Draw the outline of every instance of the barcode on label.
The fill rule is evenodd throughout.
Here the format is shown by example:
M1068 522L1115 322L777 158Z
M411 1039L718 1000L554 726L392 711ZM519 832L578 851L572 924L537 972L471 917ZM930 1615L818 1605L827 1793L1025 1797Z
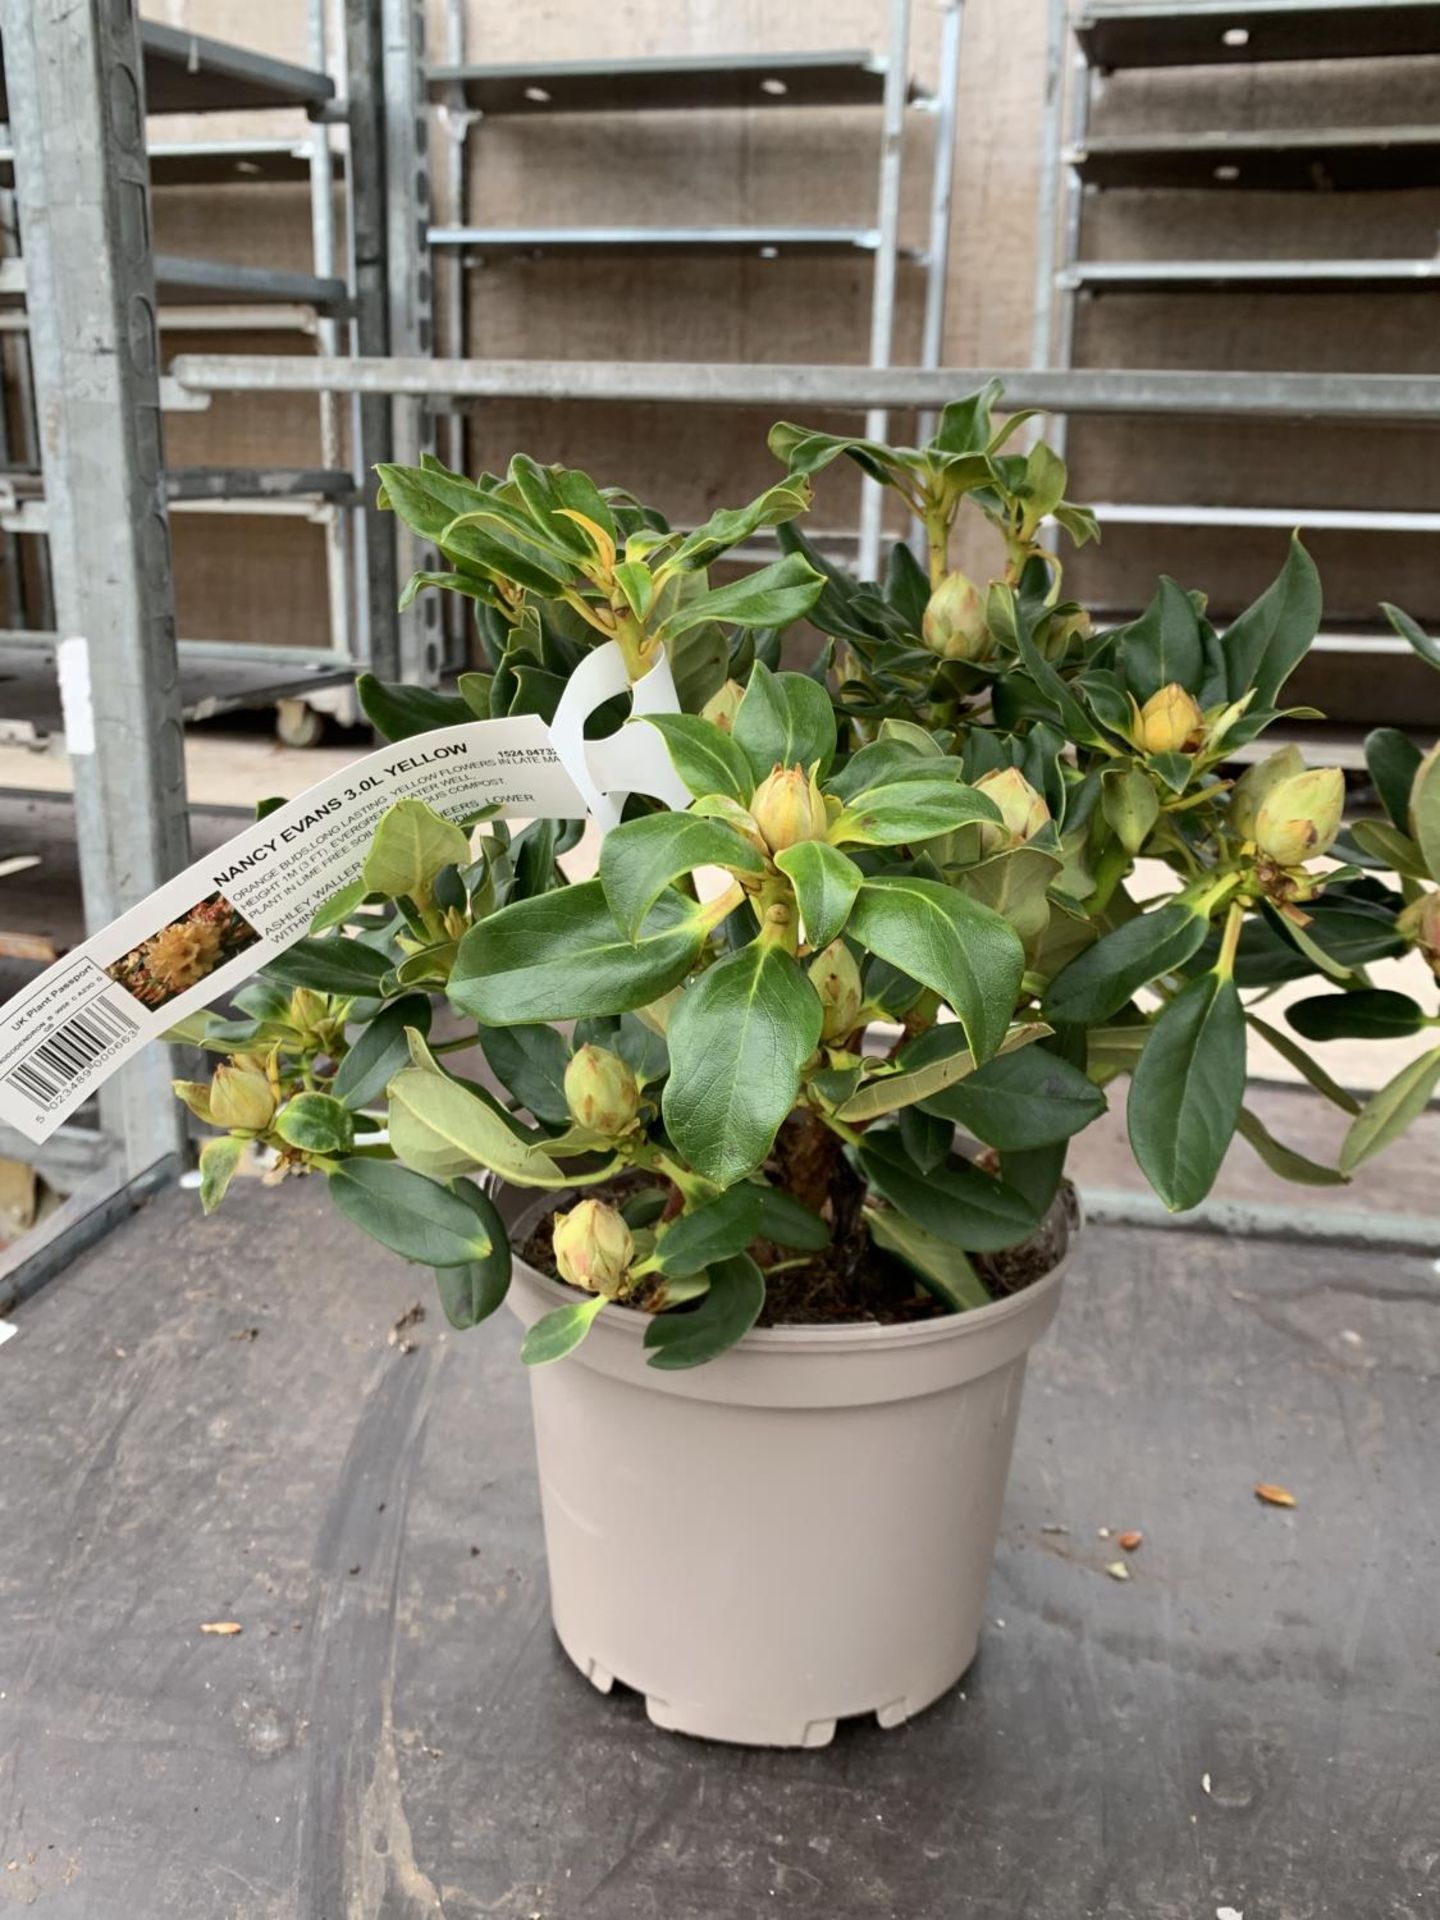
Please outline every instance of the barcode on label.
M69 1017L66 1023L5 1074L5 1082L43 1107L69 1091L91 1065L136 1033L136 1023L122 1010L97 999Z

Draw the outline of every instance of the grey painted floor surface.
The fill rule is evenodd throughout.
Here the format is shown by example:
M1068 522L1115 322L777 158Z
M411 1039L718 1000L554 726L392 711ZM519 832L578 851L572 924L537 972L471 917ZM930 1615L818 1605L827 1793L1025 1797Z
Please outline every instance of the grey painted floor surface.
M772 1913L861 1920L1131 1920L1418 1920L1440 1913L1439 1281L1430 1261L1113 1230L1088 1234L1058 1324L1034 1357L982 1655L960 1691L899 1731L855 1723L817 1754L728 1751L652 1730L634 1696L593 1694L551 1639L525 1398L512 1324L448 1335L423 1274L376 1254L301 1184L275 1194L245 1185L205 1227L192 1194L168 1193L26 1306L0 1366L0 1903L62 1920L530 1920L745 1920ZM1144 1529L1127 1584L1108 1577L1105 1527ZM409 1355L386 1342L387 1327L417 1297L430 1309ZM1257 1481L1289 1486L1294 1512L1261 1506ZM217 1620L241 1623L237 1638L201 1634Z

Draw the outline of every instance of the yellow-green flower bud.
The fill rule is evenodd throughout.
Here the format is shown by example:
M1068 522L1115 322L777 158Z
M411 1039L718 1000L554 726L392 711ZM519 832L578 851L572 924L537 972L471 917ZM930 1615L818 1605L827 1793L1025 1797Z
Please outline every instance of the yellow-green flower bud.
M586 1044L575 1053L564 1072L564 1092L571 1115L579 1126L613 1138L630 1131L637 1117L640 1103L640 1089L632 1069L619 1055L593 1044Z
M598 1199L586 1198L568 1212L554 1216L553 1247L559 1273L569 1284L616 1299L628 1290L628 1272L635 1251L631 1231L619 1211Z
M735 716L746 689L733 679L729 679L702 707L701 716L728 734L732 731Z
M942 659L978 663L990 659L996 645L986 623L984 598L974 583L959 569L947 574L931 595L922 619L922 636L925 646Z
M1192 696L1177 683L1171 683L1158 691L1140 708L1134 742L1144 753L1193 752L1204 742L1204 720L1202 711Z
M1270 792L1281 783L1304 772L1304 763L1300 750L1292 744L1286 746L1262 761L1249 767L1236 783L1231 793L1229 808L1229 826L1242 840L1254 840L1259 807Z
M773 854L800 842L825 839L829 820L824 798L815 779L798 764L787 768L778 767L758 786L750 805L750 812L766 844Z
M214 1124L210 1103L210 1088L207 1084L191 1082L176 1079L171 1082L173 1093L204 1123Z
M855 1031L863 998L860 970L853 956L843 940L837 938L813 959L808 969L809 978L821 1001L823 1009L822 1039L827 1042L842 1040Z
M219 1065L215 1071L210 1087L210 1117L216 1125L232 1130L260 1134L268 1128L276 1110L275 1095L265 1074L233 1065Z
M1397 921L1398 928L1419 950L1433 972L1440 976L1440 893L1429 891L1406 907Z
M1047 803L1016 767L992 770L974 783L1000 810L1003 824L986 821L979 822L979 842L982 855L987 856L1019 846L1034 836L1051 818Z
M1255 840L1260 852L1282 867L1297 867L1309 857L1327 852L1341 828L1345 795L1344 776L1339 768L1309 770L1282 781L1272 788L1260 805L1255 823Z
M329 1005L326 996L312 990L301 987L293 990L289 1003L288 1014L290 1025L303 1032L315 1030L324 1024L329 1016Z
M1084 608L1074 607L1068 613L1052 615L1044 621L1036 635L1036 642L1044 658L1052 662L1062 659L1068 650L1071 641L1077 638L1086 642L1092 637L1094 629L1090 613Z

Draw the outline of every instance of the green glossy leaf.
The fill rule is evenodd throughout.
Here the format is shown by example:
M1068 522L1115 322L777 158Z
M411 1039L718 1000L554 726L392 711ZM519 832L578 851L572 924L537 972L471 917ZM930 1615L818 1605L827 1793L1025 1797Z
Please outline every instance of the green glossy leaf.
M1204 666L1198 615L1189 595L1171 578L1162 575L1156 593L1139 619L1113 636L1126 689L1142 707L1158 690L1175 683L1192 693L1198 691Z
M419 896L428 889L441 869L447 865L466 866L470 861L469 838L460 828L415 797L396 801L380 818L361 875L366 891L390 898Z
M538 1143L532 1144L518 1137L502 1115L466 1086L444 1074L417 1067L403 1069L389 1084L389 1132L392 1149L402 1163L418 1172L444 1179L483 1166L517 1185L563 1188L573 1181Z
M646 721L663 735L676 774L696 799L718 793L742 805L750 799L756 782L747 758L733 738L714 723L691 714L645 716Z
M372 674L364 673L357 678L356 691L361 707L376 730L388 741L394 743L423 732L470 722L474 717L465 700L422 687L381 681Z
M508 1234L501 1216L487 1194L470 1180L457 1179L450 1190L474 1212L491 1241L491 1250L484 1258L458 1265L434 1269L442 1308L451 1326L463 1331L489 1318L505 1300L511 1276L512 1256Z
M279 1110L273 1129L287 1144L301 1151L329 1156L348 1153L354 1144L354 1124L350 1113L338 1098L320 1092L304 1091L295 1095Z
M667 1029L671 1068L663 1097L664 1121L675 1146L693 1168L719 1185L729 1186L756 1168L769 1152L777 1131L796 1101L802 1066L819 1045L823 1015L818 995L795 959L777 947L757 940L709 968L680 998Z
M678 879L708 865L758 876L766 871L763 856L731 826L721 820L690 813L662 812L634 819L615 828L602 843L598 875L617 925L631 940L635 939L655 899Z
M598 879L516 903L470 929L463 938L447 990L452 1001L463 1012L490 1026L517 1026L552 1020L619 1013L650 1004L681 982L699 955L705 937L695 903L674 892L663 894L648 915L637 942L630 942L618 930Z
M1159 800L1152 780L1138 768L1133 766L1125 769L1108 769L1103 773L1101 805L1104 819L1129 854L1138 853L1154 827L1159 816Z
M909 780L866 790L856 795L830 829L830 838L835 844L896 845L925 841L977 821L999 822L1002 815L988 795L974 788L943 780L928 782Z
M905 1151L918 1167L927 1172L943 1164L948 1158L954 1146L955 1129L952 1123L912 1105L899 1109L897 1116L898 1133Z
M1203 1200L1213 1184L1237 1124L1245 1085L1246 1063L1245 1014L1233 981L1211 972L1191 982L1159 1013L1133 1075L1127 1109L1128 1135L1138 1164L1170 1212L1188 1209Z
M528 1366L550 1364L566 1356L583 1341L598 1313L607 1304L605 1295L597 1294L549 1312L533 1323L527 1331L521 1349L521 1361Z
M717 510L706 523L687 536L665 561L667 568L704 568L732 547L749 538L758 530L787 522L806 510L810 503L811 489L801 477L791 476L777 483L742 508Z
M436 1267L448 1267L486 1260L492 1252L492 1236L473 1208L446 1188L395 1162L357 1157L341 1161L329 1175L329 1191L341 1213L377 1241L408 1260Z
M862 880L860 869L843 853L822 841L803 841L778 853L774 862L794 886L807 943L816 951L830 944L843 929Z
M830 435L788 422L778 422L770 430L766 440L770 451L787 465L792 474L814 474L843 454L853 460L871 477L888 484L895 473L920 466L922 457L909 450L895 450L881 443L850 436Z
M643 562L620 562L614 569L614 577L636 619L643 622L648 615L654 598L654 579L650 570Z
M1022 1196L1041 1219L1047 1214L1059 1191L1067 1157L1068 1143L1063 1141L1042 1148L1006 1152L1001 1155L1000 1176Z
M929 784L940 778L959 780L966 778L966 764L958 758L923 751L911 741L887 735L858 749L826 782L826 791L848 801L860 793L897 782L916 780ZM975 774L988 770L978 767Z
M355 912L369 892L362 878L357 880L338 891L320 906L312 917L308 931L311 936L322 934L345 924L355 916Z
M654 1257L661 1273L683 1276L703 1271L714 1262L743 1252L760 1235L763 1209L759 1186L742 1182L659 1230Z
M1304 1038L1318 1042L1340 1039L1382 1039L1411 1034L1422 1029L1427 1022L1423 1009L1407 995L1389 990L1363 989L1353 992L1325 993L1298 1002L1284 1010L1289 1025Z
M348 997L374 996L393 964L382 952L362 941L337 935L318 939L301 939L266 964L263 976L291 987L305 987L322 993Z
M825 579L798 554L790 554L769 566L681 604L659 627L659 637L668 642L707 620L748 628L782 628L806 616L823 589Z
M838 1118L855 1125L924 1102L977 1071L976 1062L966 1042L964 1028L956 1021L931 1028L906 1045L897 1057L893 1069L882 1070L863 1080L838 1109ZM1051 1029L1037 1023L1010 1027L993 1058L999 1058L1044 1038Z
M1297 537L1292 537L1282 571L1251 607L1239 616L1223 637L1229 697L1234 702L1254 689L1256 709L1273 707L1284 681L1307 652L1318 631L1323 611L1321 586L1314 563Z
M1433 668L1440 668L1440 641L1428 635L1412 617L1393 603L1380 602L1381 609L1396 633L1407 641L1420 659Z
M806 675L791 673L772 674L762 663L757 661L735 717L732 736L735 745L745 754L755 783L763 780L777 767L799 765L808 770L818 762L822 778L835 754L836 730L833 706L826 690Z
M1424 1111L1440 1082L1440 1047L1409 1063L1365 1103L1347 1134L1339 1159L1341 1173L1352 1174L1362 1163L1394 1142Z
M1430 871L1420 848L1407 833L1385 821L1367 819L1356 822L1350 830L1350 836L1360 851L1383 863L1386 869L1412 879L1429 879ZM1343 846L1342 841L1336 848L1337 854Z
M1046 1018L1058 1024L1094 1025L1112 1019L1139 988L1187 963L1201 948L1208 933L1208 921L1184 904L1172 903L1137 915L1103 936L1060 971L1047 990L1041 1007Z
M564 1075L571 1057L571 1047L563 1035L550 1025L522 1025L513 1027L485 1029L480 1037L485 1057L498 1079L519 1105L530 1112L537 1121L552 1125L569 1125L570 1113L564 1090Z
M644 1338L650 1365L662 1370L681 1370L707 1362L736 1344L752 1328L765 1302L765 1280L755 1261L743 1254L715 1262L708 1270L709 1286L698 1304L652 1318Z
M1261 1120L1249 1108L1241 1107L1237 1130L1271 1170L1281 1177L1302 1185L1325 1187L1348 1184L1347 1176L1336 1169L1321 1164L1286 1146L1272 1135Z
M1058 883L1064 865L1060 856L1033 844L1026 844L1000 852L954 873L954 881L960 892L1000 915L1031 952L1047 935L1054 905L1050 898L1050 888Z
M1395 827L1405 834L1409 833L1409 802L1415 776L1422 759L1421 749L1406 735L1394 728L1378 728L1366 735L1364 745L1367 768L1381 802Z
M970 1166L954 1162L925 1172L903 1150L897 1131L886 1129L866 1133L858 1150L861 1167L870 1185L914 1224L943 1241L971 1253L998 1251L1017 1244L1036 1232L1040 1220L1024 1197L1006 1184Z
M852 909L847 929L870 950L941 996L951 1007L964 1028L972 1052L981 1061L996 1052L1006 1034L1019 991L1025 956L1017 934L999 915L943 884L907 875L885 875L865 880Z
M243 1137L228 1134L206 1140L199 1154L200 1192L202 1210L207 1216L218 1207L242 1159L247 1143Z
M892 1208L869 1207L865 1212L865 1220L875 1245L901 1259L913 1271L923 1287L954 1313L990 1305L991 1296L968 1257L960 1248L934 1235Z
M1340 1085L1283 1031L1269 1024L1253 1011L1247 1009L1247 1020L1252 1029L1259 1034L1316 1090L1340 1109L1353 1115L1360 1111L1361 1102Z
M1024 1151L1064 1141L1088 1126L1106 1110L1106 1096L1085 1074L1055 1053L1037 1045L991 1060L972 1074L925 1100L926 1110L964 1128L969 1134L1002 1151Z
M830 1243L830 1232L824 1220L785 1191L757 1183L754 1190L760 1195L761 1209L759 1236L769 1240L778 1247L801 1251L816 1251Z
M1410 797L1408 821L1410 834L1418 845L1430 875L1440 880L1440 746L1436 746L1422 759L1415 775Z

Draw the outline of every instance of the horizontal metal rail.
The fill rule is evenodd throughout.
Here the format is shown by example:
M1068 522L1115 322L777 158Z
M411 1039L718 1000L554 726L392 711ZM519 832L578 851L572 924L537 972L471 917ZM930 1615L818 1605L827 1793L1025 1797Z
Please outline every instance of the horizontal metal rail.
M1255 418L1335 419L1363 417L1376 424L1440 423L1440 375L1246 373L1183 370L1121 371L775 365L724 363L352 358L194 354L175 358L171 378L192 392L338 392L424 396L442 403L505 398L634 403L649 402L859 410L870 408L935 409L994 378L1003 382L1005 404L1088 414L1170 414L1191 412Z

